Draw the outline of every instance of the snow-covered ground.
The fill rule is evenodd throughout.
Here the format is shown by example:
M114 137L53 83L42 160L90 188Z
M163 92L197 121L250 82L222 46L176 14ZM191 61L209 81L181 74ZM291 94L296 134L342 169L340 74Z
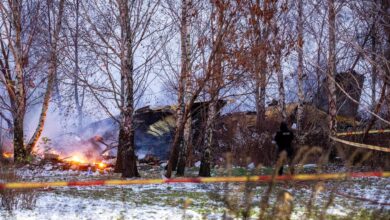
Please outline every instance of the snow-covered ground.
M119 186L69 187L39 190L35 192L37 200L33 209L16 209L12 215L0 209L0 219L115 219L221 219L224 214L233 217L240 217L247 204L252 207L250 213L253 218L257 219L260 203L268 188L268 184L253 184L249 185L241 184L187 184L141 185ZM271 194L268 210L271 214L278 193L282 191L289 191L293 197L294 210L291 219L301 219L306 218L310 198L313 198L312 211L312 218L316 219L326 205L330 198L334 198L332 204L327 208L325 213L332 218L347 218L355 216L371 219L378 213L380 217L390 217L390 178L363 178L345 181L326 182L322 184L301 182L297 183L282 183L276 184ZM20 169L16 172L22 180L45 181L72 180L106 179L119 178L112 174L103 174L95 173L87 175L86 172L50 170L44 168L40 169ZM153 172L159 175L160 170L156 168ZM342 196L342 194L352 196L348 197ZM351 199L351 197L364 199Z
M36 208L32 210L17 210L13 216L2 215L2 218L7 219L11 217L18 219L29 219L33 220L38 219L62 220L66 219L71 220L121 219L138 219L142 220L159 219L181 219L184 215L189 219L201 219L200 215L188 209L185 214L181 208L170 208L154 205L135 205L131 203L116 202L104 199L88 199L70 196L60 195L56 195L52 193L48 193L39 197L37 201Z

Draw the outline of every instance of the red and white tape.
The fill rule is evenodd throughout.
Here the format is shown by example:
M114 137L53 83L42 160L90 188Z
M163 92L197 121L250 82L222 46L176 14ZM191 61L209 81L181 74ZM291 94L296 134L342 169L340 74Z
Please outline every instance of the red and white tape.
M60 187L70 187L77 186L81 187L92 186L102 186L125 185L138 185L159 184L182 183L219 183L226 182L230 183L239 182L269 182L274 181L278 182L283 181L315 181L336 180L340 180L350 178L377 177L390 177L390 172L380 172L369 172L347 173L337 173L315 174L302 174L292 175L276 176L274 177L270 175L258 176L223 177L208 177L186 178L158 179L136 179L124 180L120 179L112 180L100 180L78 181L74 181L68 182L64 181L52 182L20 182L0 183L0 190L9 189L30 189L37 188Z

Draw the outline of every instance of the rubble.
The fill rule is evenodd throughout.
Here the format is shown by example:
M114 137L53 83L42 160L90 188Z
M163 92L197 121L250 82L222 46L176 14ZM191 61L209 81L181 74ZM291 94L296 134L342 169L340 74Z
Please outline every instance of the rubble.
M156 156L155 155L147 154L145 157L139 160L139 163L143 163L151 165L159 165L160 163L160 159Z
M60 158L58 154L52 153L44 153L43 158L43 160L47 161L56 162L60 162Z
M364 75L359 74L354 71L348 71L346 72L338 73L335 78L336 81L344 91L342 90L338 87L336 88L337 104L338 109L337 114L340 116L355 118L357 115L359 104L348 98L345 92L355 100L359 101L361 96L364 80ZM324 80L321 86L319 93L315 94L313 102L314 106L326 112L328 111L327 85L326 80Z

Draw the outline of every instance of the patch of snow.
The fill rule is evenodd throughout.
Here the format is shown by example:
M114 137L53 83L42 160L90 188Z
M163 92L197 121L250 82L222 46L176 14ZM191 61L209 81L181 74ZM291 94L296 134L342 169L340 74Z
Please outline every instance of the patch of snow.
M342 207L338 205L333 205L333 206L327 209L326 212L327 214L332 215L343 217L346 217L348 214L345 209L345 208Z
M166 162L162 163L160 165L161 168L164 168L169 164Z
M223 195L225 184L221 183L211 184L185 183L171 183L167 184L111 186L66 187L40 191L36 207L32 210L16 210L14 219L89 219L142 219L182 219L185 211L178 206L174 208L163 201L167 198L173 199L169 196L174 193L189 192L201 192L202 198L211 192ZM387 193L390 189L390 178L383 178L371 177L369 178L355 178L351 181L345 182L336 182L328 181L324 183L322 190L318 191L315 201L316 205L322 206L329 199L331 189L337 183L337 190L354 197L364 198L383 203L390 203L390 198ZM112 174L105 175L96 172L91 176L86 176L87 172L67 170L55 170L48 171L43 167L29 167L15 170L24 180L43 181L74 180L82 180L108 178L115 179L119 177ZM382 207L366 201L360 201L341 196L336 193L334 204L328 209L327 214L343 217L347 217L352 213L357 212L361 209L371 209L376 210ZM277 183L277 190L286 190L293 194L296 202L292 219L303 219L306 203L306 199L312 195L312 185L298 184L292 187ZM196 212L197 208L221 207L222 210L224 205L206 196L206 201L195 199L186 211L186 219L201 219L205 217ZM123 202L115 193L112 198L102 197L100 193L109 190L115 192L130 191L130 197ZM241 202L243 195L239 193L242 185L238 184L231 184L227 190L231 192L230 196L237 197ZM253 196L253 202L258 203L266 188L262 185L258 185L254 190L260 194ZM206 214L207 219L221 219L222 211L212 208L212 213ZM153 196L152 203L145 204L137 200L146 196ZM0 219L9 219L4 212L0 208ZM276 197L276 192L270 198L270 204L274 204ZM313 168L316 164L305 164L303 168ZM175 196L174 199L181 200L187 199L183 196ZM71 195L79 190L83 196ZM99 194L101 199L94 198L94 193ZM385 206L383 210L390 210L390 206ZM163 168L160 174L164 174ZM253 166L249 163L248 168ZM200 165L200 161L196 162Z
M51 164L47 164L44 166L44 170L49 171L53 169L53 166Z
M251 170L252 170L256 168L255 164L253 162L251 163L246 167Z
M317 165L315 164L307 164L303 165L303 168L309 169L310 168L317 168Z
M293 129L297 129L297 124L295 123L293 123L291 127Z
M131 201L119 202L101 199L98 200L82 198L76 198L69 196L50 194L38 198L36 208L32 210L16 210L13 216L14 219L35 220L42 219L61 220L65 219L70 220L110 219L137 219L141 220L158 219L183 219L184 210L178 208L157 206L155 205L138 205ZM191 210L186 210L185 215L185 219L202 219L201 215ZM0 218L4 217L6 218L10 217L5 214L0 212Z

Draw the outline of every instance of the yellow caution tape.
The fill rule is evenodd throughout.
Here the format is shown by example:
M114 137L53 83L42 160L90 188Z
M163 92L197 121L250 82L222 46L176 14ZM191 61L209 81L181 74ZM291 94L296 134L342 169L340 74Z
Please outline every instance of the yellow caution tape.
M214 183L231 182L229 183L238 182L266 182L277 181L275 182L284 181L310 181L333 180L342 180L348 178L378 177L390 177L390 172L373 171L375 172L344 173L307 174L288 175L280 176L273 176L269 175L259 176L250 176L228 177L205 177L183 178L161 179L142 179L120 180L98 180L76 181L67 182L63 181L55 182L22 182L0 183L0 190L9 189L28 189L37 188L60 187L75 187L73 186L82 187L94 186L113 185L136 185L159 184L182 183Z
M383 147L371 145L358 143L345 140L340 139L335 137L330 136L331 139L338 142L343 143L347 145L353 146L355 147L367 149L379 151L386 152L390 152L390 148Z
M365 133L365 131L355 131L353 132L345 132L337 133L336 136L347 136L356 135L360 135ZM371 130L367 133L372 134L376 134L389 133L390 131L390 129L384 129L380 130Z

